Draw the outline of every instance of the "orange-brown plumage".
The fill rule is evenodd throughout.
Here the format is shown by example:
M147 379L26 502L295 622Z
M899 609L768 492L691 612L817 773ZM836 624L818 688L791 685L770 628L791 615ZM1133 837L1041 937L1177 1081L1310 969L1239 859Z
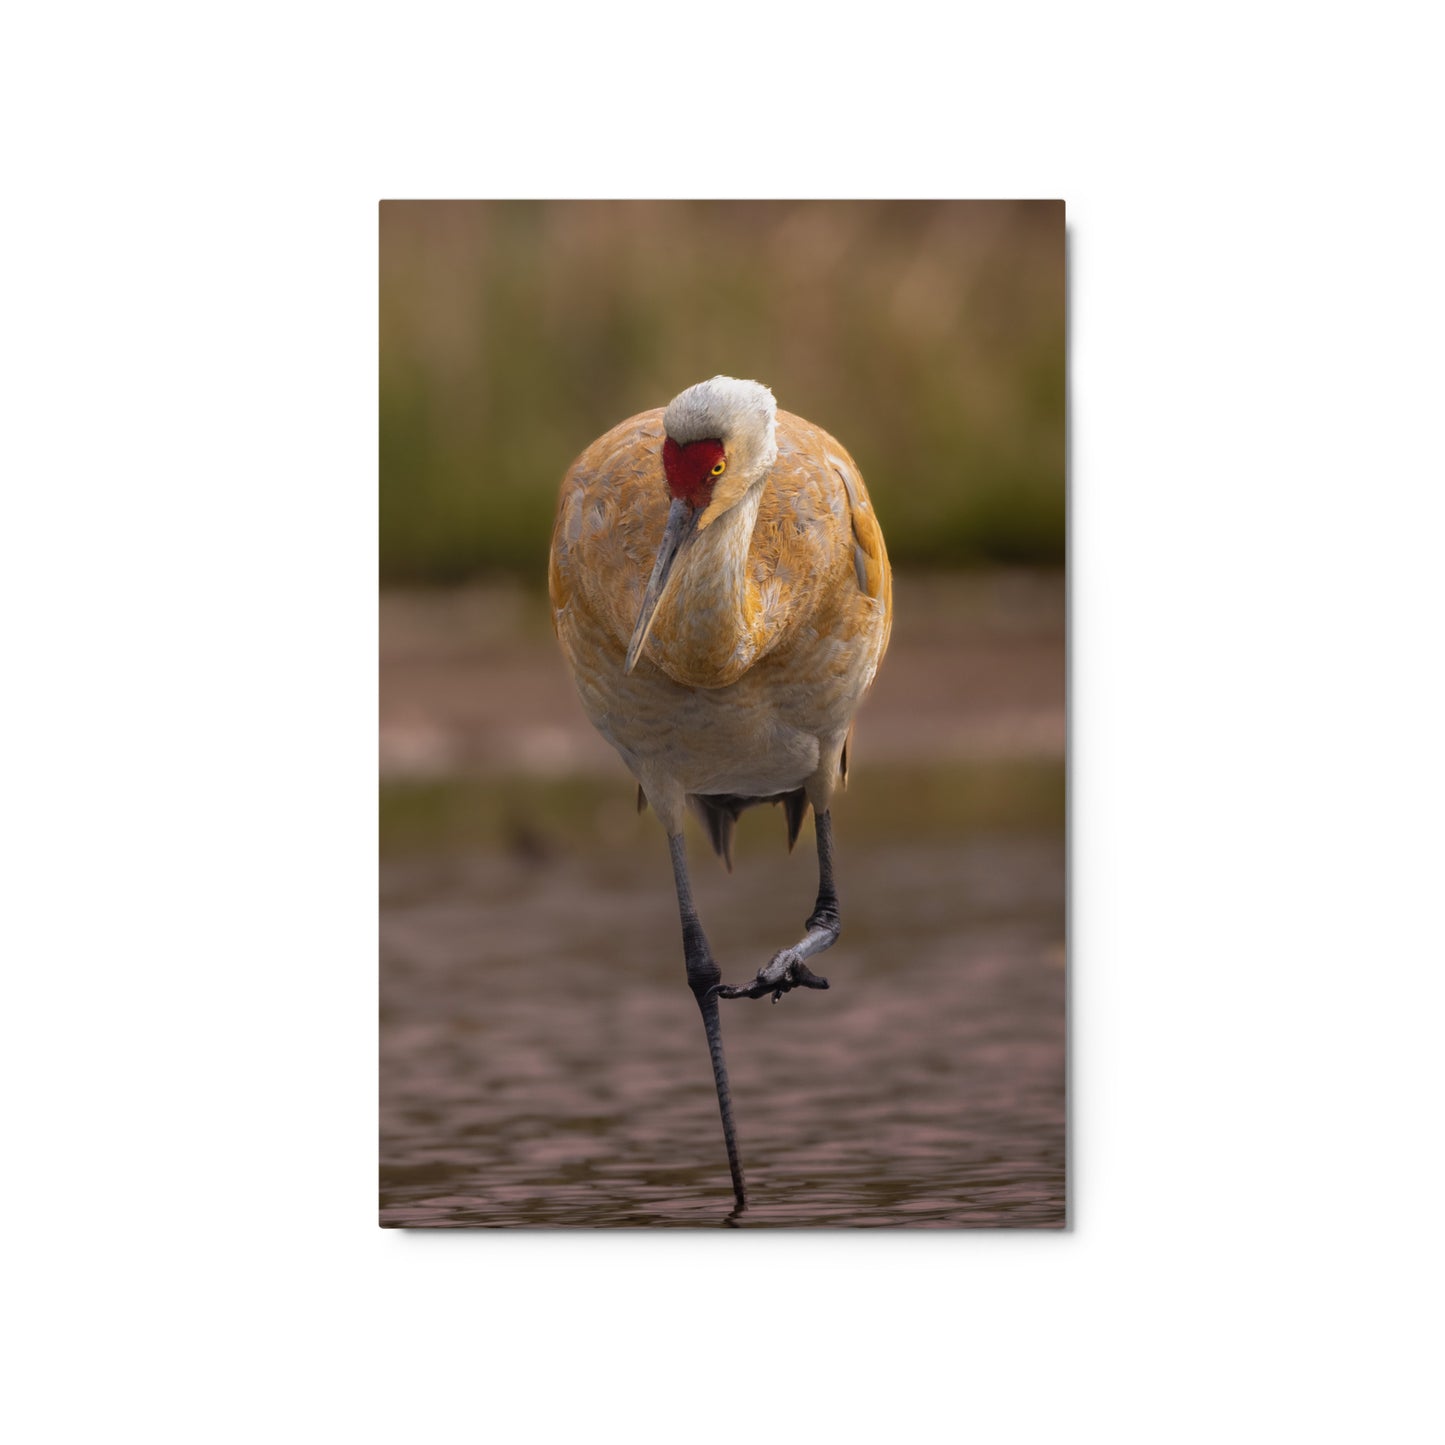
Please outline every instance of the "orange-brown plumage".
M548 569L554 624L589 719L620 754L667 830L682 927L688 981L703 1014L738 1207L747 1203L721 1041L718 1000L829 987L805 962L839 937L840 915L834 879L830 800L845 771L852 720L886 650L891 620L891 578L883 538L860 474L846 450L824 430L777 408L771 393L759 384L719 376L681 392L668 407L633 416L598 439L573 463L562 483ZM820 890L803 939L775 954L747 987L725 988L692 899L681 826L688 803L700 814L715 850L729 861L732 831L741 810L763 800L783 803L791 848L809 804L815 811Z
M555 626L589 717L626 760L670 831L687 794L774 796L803 786L814 808L827 808L852 718L886 649L891 617L891 579L883 538L860 474L846 450L824 430L786 412L777 412L777 456L760 488L754 525L747 527L744 477L717 491L700 518L694 550L678 562L635 670L626 676L622 667L671 500L662 470L663 410L631 417L594 442L571 466L562 485L551 555L550 584Z

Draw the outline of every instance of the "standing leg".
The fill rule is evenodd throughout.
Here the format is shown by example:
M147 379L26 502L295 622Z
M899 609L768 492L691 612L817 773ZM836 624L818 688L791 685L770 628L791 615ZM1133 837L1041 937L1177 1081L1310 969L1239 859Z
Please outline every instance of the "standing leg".
M760 970L751 984L740 987L718 986L717 996L725 998L757 998L771 992L774 1002L794 987L828 989L829 981L812 973L805 963L806 959L830 947L839 936L841 925L840 912L833 874L833 848L830 811L826 810L814 815L819 863L819 890L814 909L805 926L806 934L797 944L781 950Z
M721 980L720 969L713 959L692 899L683 836L679 834L669 834L669 844L682 925L687 978L701 1011L711 1059L736 1202L739 1210L746 1208L747 1198L732 1116L731 1097L721 1038L717 990Z

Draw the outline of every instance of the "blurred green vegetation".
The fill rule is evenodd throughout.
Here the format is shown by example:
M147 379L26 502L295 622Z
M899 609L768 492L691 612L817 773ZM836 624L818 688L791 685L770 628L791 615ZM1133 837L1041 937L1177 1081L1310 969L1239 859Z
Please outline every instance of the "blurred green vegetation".
M651 815L638 815L630 780L580 775L554 779L511 775L386 782L379 796L383 855L442 854L503 848L540 857L572 850L612 850L661 836ZM958 836L973 831L1006 832L1062 829L1065 815L1065 767L1061 760L953 761L862 770L850 781L838 824L849 838L876 842ZM785 835L782 813L765 805L743 815L734 847L737 858L775 849ZM687 825L695 852L707 852L703 836L691 818Z
M995 562L1061 565L1064 556L1065 356L1064 207L1060 202L382 202L380 226L380 557L384 583L448 583L499 572L541 583L559 480L576 454L611 425L719 372L766 381L784 407L832 431L859 461L896 563L941 567Z

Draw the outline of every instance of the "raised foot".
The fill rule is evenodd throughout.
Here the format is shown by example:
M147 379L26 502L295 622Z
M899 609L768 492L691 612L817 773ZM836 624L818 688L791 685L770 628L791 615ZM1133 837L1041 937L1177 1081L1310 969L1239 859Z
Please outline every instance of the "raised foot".
M761 969L750 984L740 987L719 984L711 991L721 998L759 998L771 992L774 1004L785 993L797 987L827 990L830 986L828 980L811 972L799 951L794 948L785 948Z

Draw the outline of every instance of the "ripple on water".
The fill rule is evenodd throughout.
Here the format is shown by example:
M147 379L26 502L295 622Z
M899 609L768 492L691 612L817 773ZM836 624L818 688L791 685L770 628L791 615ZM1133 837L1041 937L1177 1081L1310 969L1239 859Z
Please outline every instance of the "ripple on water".
M725 1006L724 1029L739 1133L753 1206L735 1222L702 1028L683 977L665 857L533 864L502 858L387 865L382 876L381 1223L415 1227L953 1227L1060 1227L1065 1222L1063 852L1058 840L1013 839L857 853L845 861L844 938L826 959L832 990ZM784 861L743 861L732 879L698 861L697 900L726 977L742 979L797 929L799 900L811 898L812 866L802 850Z

